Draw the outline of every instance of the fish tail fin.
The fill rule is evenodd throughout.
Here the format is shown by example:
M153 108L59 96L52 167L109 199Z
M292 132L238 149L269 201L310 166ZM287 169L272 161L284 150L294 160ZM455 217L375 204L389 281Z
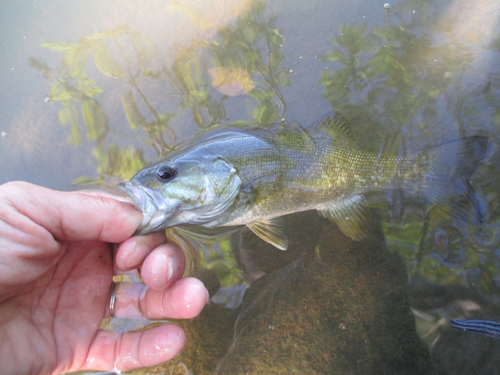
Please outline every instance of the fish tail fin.
M470 136L462 139L447 142L441 145L429 149L427 153L430 165L429 172L425 174L422 189L422 193L429 203L439 204L440 208L456 217L468 220L472 217L475 225L480 224L487 220L488 208L482 190L471 180L472 176L483 162L491 155L492 143L487 136Z

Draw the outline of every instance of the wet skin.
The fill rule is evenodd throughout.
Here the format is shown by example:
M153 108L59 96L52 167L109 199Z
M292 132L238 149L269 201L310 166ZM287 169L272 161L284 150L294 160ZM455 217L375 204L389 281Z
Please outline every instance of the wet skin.
M0 361L3 371L10 374L56 374L86 369L127 371L135 368L154 365L169 360L181 351L186 342L185 334L178 326L167 324L137 332L126 332L122 335L98 329L101 320L108 315L109 292L113 274L113 244L117 242L116 265L118 269L129 270L139 267L146 286L137 285L117 291L116 315L123 317L143 316L149 318L192 318L200 312L208 301L208 292L199 280L192 278L181 279L185 264L183 253L177 246L168 243L164 234L158 233L131 238L142 219L142 214L120 198L96 193L58 192L26 183L12 182L0 186Z

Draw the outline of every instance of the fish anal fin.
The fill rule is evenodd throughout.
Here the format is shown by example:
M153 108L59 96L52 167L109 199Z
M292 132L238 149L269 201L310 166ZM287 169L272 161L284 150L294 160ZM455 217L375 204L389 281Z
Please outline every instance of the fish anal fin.
M286 250L288 246L288 240L285 228L284 221L282 217L276 218L256 221L248 224L248 228L255 234L263 240L271 244L281 250Z
M321 214L336 224L345 235L356 241L360 241L365 238L368 230L367 211L367 205L364 196L355 196L351 198L335 204L334 206L318 210Z

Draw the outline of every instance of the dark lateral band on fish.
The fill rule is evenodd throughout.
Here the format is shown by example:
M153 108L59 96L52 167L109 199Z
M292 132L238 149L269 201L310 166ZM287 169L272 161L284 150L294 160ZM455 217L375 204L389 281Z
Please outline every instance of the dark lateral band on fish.
M449 322L450 327L457 330L479 334L493 338L500 339L500 322L492 321L488 320L474 319L456 319Z
M398 156L362 151L354 142L349 123L343 115L333 111L307 127L277 124L267 128L248 126L222 126L186 141L173 151L139 172L128 183L118 185L144 214L144 219L136 234L143 234L181 225L198 225L210 227L245 225L260 238L284 251L289 244L282 215L314 209L337 225L345 235L359 242L365 237L368 229L368 206L363 193L398 189L423 198L428 203L436 203L453 208L453 214L480 225L486 219L487 207L482 192L470 179L488 152L489 139L482 136L472 136L446 142L411 155Z

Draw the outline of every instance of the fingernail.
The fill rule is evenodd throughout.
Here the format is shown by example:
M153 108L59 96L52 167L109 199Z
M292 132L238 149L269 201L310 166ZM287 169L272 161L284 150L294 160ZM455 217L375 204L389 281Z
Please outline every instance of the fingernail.
M126 264L127 268L130 269L137 267L138 265L142 263L145 258L151 251L150 247L148 245L142 244L136 247L136 248L128 258Z
M167 271L166 280L167 282L171 280L173 276L176 272L178 268L178 264L176 259L170 256L167 262Z

